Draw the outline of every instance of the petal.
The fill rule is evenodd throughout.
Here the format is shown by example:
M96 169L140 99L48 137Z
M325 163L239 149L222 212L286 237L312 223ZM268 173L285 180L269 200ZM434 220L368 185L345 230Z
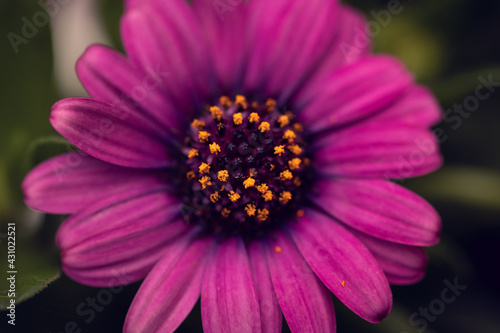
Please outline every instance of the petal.
M344 4L341 9L334 43L329 51L328 55L308 80L304 81L304 85L295 93L291 104L293 110L300 110L310 101L316 98L319 92L323 90L325 85L328 84L328 79L334 71L345 65L353 63L368 55L371 49L371 37L367 34L365 30L367 22L364 15Z
M247 35L251 33L248 27L248 3L237 0L233 1L213 0L192 0L193 8L197 20L202 28L204 35L208 42L211 62L210 64L213 68L221 91L229 95L242 92L242 83L244 76L244 72L248 56L248 51L251 47L247 42Z
M202 285L201 306L203 328L205 332L261 332L260 310L247 251L241 238L233 237L218 245L216 250L212 254L212 260L207 267Z
M281 332L282 326L282 314L272 283L264 250L259 241L253 241L248 248L251 265L257 294L260 307L260 313L262 324L262 332Z
M314 89L315 93L308 93L310 99L302 98L301 104L297 104L298 112L298 120L305 124L309 132L314 133L323 131L341 126L351 122L359 120L382 110L398 99L405 91L413 81L412 77L400 62L394 58L386 56L371 56L335 71L322 82L317 82L316 86L308 87Z
M207 259L207 253L213 243L212 238L201 238L193 241L191 237L186 237L174 243L169 251L155 266L143 283L136 295L127 315L123 331L127 333L146 332L173 332L187 316L199 298L201 286Z
M319 213L307 210L304 216L298 219L297 223L290 223L291 235L300 251L311 268L319 278L337 297L343 303L354 312L369 322L378 323L390 312L392 305L392 295L386 278L382 270L370 252L361 242L338 223Z
M101 161L82 152L73 152L54 157L44 162L31 170L22 183L23 190L26 204L33 209L56 214L64 214L73 213L90 204L108 196L135 188L149 188L167 183L164 171L134 169L121 167Z
M415 126L428 127L432 126L440 122L443 118L443 114L437 101L430 90L425 87L416 85L410 87L400 99L383 111L371 118L367 119L367 123L402 123Z
M374 180L340 179L336 178L330 181L319 181L315 186L310 198L314 203L333 216L349 226L372 236L393 242L421 246L428 246L436 244L439 240L441 225L440 217L430 204L414 193L389 181L381 180Z
M200 24L196 21L194 13L187 1L181 0L171 0L167 2L161 1L145 1L130 7L122 18L121 27L122 38L125 50L137 67L142 68L148 73L153 74L157 68L169 75L161 84L163 91L175 104L183 112L192 112L193 105L198 106L207 95L211 85L209 80L213 77L211 73L212 68L208 48L200 28Z
M439 168L443 162L440 154L436 137L431 131L420 127L412 126L402 123L378 123L348 127L342 130L332 132L314 142L314 160L318 168L318 173L328 176L337 175L354 177L371 178L402 179L426 174Z
M179 206L178 201L169 196L163 189L140 189L117 194L101 200L93 204L73 215L64 222L59 229L56 237L56 241L61 252L63 268L67 275L75 280L88 285L97 286L104 286L110 283L110 279L118 272L131 282L143 278L162 255L170 242L180 235L185 234L192 228L179 218Z
M286 320L289 327L292 332L336 332L336 326L334 310L331 295L325 287L311 270L291 240L285 235L281 231L277 231L273 236L273 240L269 239L266 243L266 255L269 269L277 298Z
M406 285L418 282L424 277L428 258L423 248L416 246L411 246L399 244L382 240L354 230L350 230L370 251L378 262L385 274L389 283L399 285Z
M168 157L167 144L155 135L148 123L133 114L129 114L124 120L119 115L120 111L109 104L92 99L80 98L71 98L60 101L52 107L50 119L53 127L61 134L83 151L97 158L110 163L127 167L144 168L159 168L168 166L175 163Z
M330 54L338 28L338 18L340 14L340 6L338 1L306 0L296 0L291 2L287 0L274 0L272 6L265 0L249 1L249 9L248 28L251 33L247 37L247 45L251 45L251 50L249 55L244 87L246 91L255 92L264 96L274 96L282 104L286 103L287 99L317 67L321 66L321 62Z
M131 61L112 49L99 45L90 46L78 61L76 67L79 77L89 94L94 98L110 104L114 107L121 110L120 118L125 119L131 113L147 122L156 133L163 138L168 139L168 133L178 134L179 130L185 126L187 121L182 112L176 109L166 97L161 88L162 82L169 78L169 73L162 71L160 66L156 66L151 73L145 73L133 65Z

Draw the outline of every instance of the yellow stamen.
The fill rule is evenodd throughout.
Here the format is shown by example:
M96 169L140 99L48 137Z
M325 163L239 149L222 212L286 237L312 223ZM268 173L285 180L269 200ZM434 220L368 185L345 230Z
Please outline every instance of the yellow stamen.
M303 161L304 166L309 166L310 162L310 159L308 158L304 158Z
M200 131L198 136L200 141L201 142L203 143L208 142L209 138L211 134L205 131Z
M260 118L258 114L256 112L252 112L249 117L249 121L250 123L254 123L258 122Z
M282 248L280 246L276 246L275 248L275 252L277 253L281 253L282 252Z
M252 109L253 109L257 110L259 107L259 103L257 101L253 101L251 104Z
M249 187L253 187L255 183L255 179L254 179L250 177L246 179L243 183L243 184L246 190Z
M280 180L283 181L289 180L293 178L293 177L292 173L288 170L286 170L280 173Z
M296 134L291 130L286 130L282 138L288 140L289 143L292 143L296 137Z
M230 214L231 212L232 211L226 208L223 208L221 212L221 215L225 218L227 218Z
M266 111L268 112L272 112L274 109L276 105L276 100L275 100L271 98L269 98L266 102Z
M301 210L297 210L296 215L298 217L303 217L305 214L304 210L300 209Z
M222 170L218 172L218 180L222 182L226 182L228 180L229 176L228 171L226 170Z
M221 152L221 150L220 146L216 143L215 142L209 145L210 151L211 153L216 155Z
M233 202L236 202L241 196L237 193L233 191L229 191L231 192L228 194L229 199Z
M217 120L218 121L220 121L222 117L223 113L220 109L220 108L216 106L211 106L209 110L213 118Z
M343 288L344 286L345 288L345 280L343 280L341 284Z
M241 95L236 95L235 100L235 104L236 104L240 107L246 110L247 108L247 104L245 96Z
M259 209L257 215L257 217L259 221L263 221L267 220L268 216L269 216L269 212L268 210L264 208L265 209Z
M277 120L280 125L280 127L284 127L288 125L289 124L289 120L288 116L284 115L282 115L277 119L279 120Z
M274 164L270 164L270 171L274 170L275 166Z
M272 192L269 190L265 192L262 196L266 202L272 200L274 196Z
M210 169L210 164L204 163L204 162L199 166L199 170L200 174L207 173L209 173Z
M205 127L205 122L201 121L197 119L194 119L191 124L192 127L195 128L199 129L199 130L203 129L204 125Z
M270 130L270 124L267 122L263 122L259 125L258 129L263 133Z
M220 132L224 127L224 124L222 122L217 124L217 128Z
M268 191L269 187L264 183L260 185L255 186L260 193L264 193Z
M193 148L193 149L190 150L188 154L188 158L191 159L195 157L195 156L199 156L199 152L198 150Z
M240 113L235 113L233 116L233 121L235 125L238 125L242 124L242 114Z
M274 147L274 153L275 155L279 155L281 158L281 153L282 155L285 151L284 148L285 146L283 145L278 146Z
M251 217L251 216L255 216L256 209L255 205L251 204L247 204L247 207L246 205L245 210L248 216Z
M191 181L192 180L194 179L196 175L195 171L191 170L192 171L188 171L186 174L186 178Z
M295 177L293 181L293 183L296 187L300 187L301 185L301 181L299 177Z
M227 96L221 96L219 100L221 105L225 108L227 109L228 108L232 105L232 103L229 97Z
M284 191L280 193L280 196L279 201L283 203L283 204L287 204L292 198L292 194L288 191Z
M302 133L303 131L303 125L299 123L294 123L293 126L294 131L298 133Z
M220 197L219 193L218 192L214 192L214 193L210 195L210 199L212 203L214 203L218 201Z
M205 189L207 186L212 185L211 180L212 179L208 176L206 176L202 177L199 181L201 183L202 187L202 189Z
M301 163L301 159L297 158L293 158L293 159L288 161L288 163L290 170L295 170L299 168Z
M292 144L294 145L290 145L288 148L292 153L296 155L300 155L302 152L302 148L296 144Z

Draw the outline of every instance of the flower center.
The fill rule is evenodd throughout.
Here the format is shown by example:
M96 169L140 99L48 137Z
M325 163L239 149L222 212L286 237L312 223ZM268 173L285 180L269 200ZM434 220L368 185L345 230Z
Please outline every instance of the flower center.
M192 121L189 135L182 150L186 157L186 165L185 176L188 180L184 190L184 216L189 222L202 224L207 231L218 234L252 234L257 235L266 229L280 225L288 214L302 214L299 203L302 199L303 185L310 160L305 155L305 142L301 135L303 128L301 124L294 121L291 112L283 114L276 109L276 100L270 99L260 104L256 101L248 102L244 96L238 94L234 100L222 95L217 105L207 106L200 117Z

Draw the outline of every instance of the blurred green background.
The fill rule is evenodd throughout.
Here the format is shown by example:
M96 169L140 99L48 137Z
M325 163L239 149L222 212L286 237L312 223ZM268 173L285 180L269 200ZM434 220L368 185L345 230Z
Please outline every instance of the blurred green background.
M127 287L99 312L91 323L86 323L76 312L76 308L89 297L95 297L101 289L82 286L60 275L58 254L52 239L62 217L33 213L24 206L19 184L30 168L48 157L65 151L66 145L51 127L48 118L51 105L62 97L55 84L50 25L45 26L15 53L6 35L10 32L20 33L23 17L30 17L41 8L37 1L21 0L3 0L0 4L0 24L2 38L0 44L0 248L0 266L2 278L6 269L6 224L16 222L17 236L18 291L27 298L53 282L36 296L17 306L16 332L65 332L67 323L73 321L82 332L120 332L129 305L140 283ZM460 122L443 122L437 125L447 139L441 145L446 164L436 173L416 179L406 180L402 184L428 199L438 210L443 220L442 243L428 250L430 261L427 275L422 282L412 286L394 287L394 311L379 326L366 323L336 301L338 332L367 332L412 333L422 326L411 324L411 315L440 297L445 281L457 280L468 288L432 320L427 320L426 332L467 332L500 333L500 287L498 283L500 244L500 94L496 91ZM400 57L415 74L418 81L432 88L445 111L453 109L454 104L463 104L468 96L474 96L480 76L500 83L500 1L446 0L438 1L426 0L402 1L402 11L391 16L387 24L377 19L382 11L387 9L388 1L351 0L346 2L363 11L370 22L378 22L380 28L374 37L376 52L389 53ZM100 4L106 29L114 46L121 49L118 26L122 8L122 1L102 0ZM199 304L180 328L179 332L197 332L201 330ZM9 332L6 315L2 311L0 318L0 332ZM5 294L5 280L0 281L0 304Z

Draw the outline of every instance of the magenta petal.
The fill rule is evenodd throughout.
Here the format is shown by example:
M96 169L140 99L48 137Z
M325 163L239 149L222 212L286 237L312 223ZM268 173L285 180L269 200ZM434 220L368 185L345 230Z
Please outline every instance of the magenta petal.
M175 242L169 250L148 275L135 297L127 315L123 331L127 333L148 332L173 332L187 316L199 298L201 286L207 259L207 252L213 243L212 238L203 238L192 241L190 237L186 237Z
M133 169L121 167L101 161L82 152L74 152L57 156L46 161L31 170L24 180L22 186L26 204L33 209L51 213L62 214L73 213L90 204L115 193L125 192L134 188L149 188L167 183L163 171Z
M438 123L442 120L443 115L439 104L428 88L416 85L408 89L403 96L392 105L380 113L371 118L366 120L366 123L402 123L415 126L429 127Z
M165 251L169 242L186 233L192 228L179 218L178 201L166 194L164 190L142 189L117 194L101 200L74 214L65 221L58 230L56 240L61 252L63 268L67 275L79 282L89 285L98 286L106 286L117 273L131 282L143 278Z
M276 97L282 103L286 103L287 99L291 94L317 67L321 68L321 64L328 56L335 39L335 33L338 28L338 18L340 14L340 4L336 1L306 0L274 0L271 6L267 0L249 1L249 12L248 25L250 33L247 38L247 45L251 46L244 86L246 90L259 92L271 97Z
M265 254L260 242L254 241L248 246L249 255L257 294L260 308L260 312L262 324L262 332L281 332L282 324L282 313L273 287Z
M428 259L426 254L422 247L415 246L411 246L399 244L382 240L354 230L350 230L354 235L363 242L373 255L384 272L390 284L404 285L416 283L424 277L425 273L425 269Z
M212 77L210 73L211 69L209 51L199 25L195 18L194 12L186 0L171 0L167 2L163 1L144 1L140 4L132 6L123 16L121 24L121 33L126 52L139 68L143 68L146 72L153 75L159 71L166 74L162 83L163 91L175 104L182 112L190 112L195 104L207 96L210 86L209 81Z
M441 227L440 217L430 204L412 192L391 182L383 180L368 180L345 179L340 178L329 181L320 181L315 185L314 194L309 195L312 201L330 214L349 226L372 236L393 242L410 245L427 246L436 244L439 240L439 235Z
M205 332L261 332L261 323L259 305L247 251L241 238L232 237L218 245L216 250L212 254L212 259L207 267L202 286L201 307L203 326Z
M318 132L341 126L351 122L359 120L381 111L399 98L413 81L412 77L400 62L394 58L383 56L371 56L363 59L351 65L343 67L329 76L322 82L317 82L317 86L308 88L316 90L315 94L309 93L310 100L302 99L301 104L297 104L299 121L305 124L309 132Z
M370 36L367 36L365 29L367 23L364 15L356 10L352 9L348 6L344 5L341 9L338 25L337 32L334 37L335 39L329 52L322 64L307 81L304 81L304 86L299 88L293 99L292 105L294 109L301 109L312 100L317 97L318 92L322 90L327 82L329 76L337 69L341 67L355 62L368 55L372 45Z
M304 216L295 223L290 224L292 238L309 265L323 283L336 295L338 299L359 316L372 323L378 323L390 312L392 305L392 294L387 280L384 273L375 259L369 251L361 242L338 223L321 214L307 210Z
M52 125L56 130L79 148L97 158L110 163L127 167L144 168L159 168L168 166L173 163L167 153L166 143L152 133L150 125L132 114L125 119L121 119L119 110L106 103L91 99L81 98L70 98L58 102L52 107L50 119Z
M136 116L141 118L150 125L157 135L166 138L168 133L176 134L187 121L182 112L173 106L162 91L161 84L169 77L169 73L162 71L158 66L150 73L145 73L133 65L131 61L119 53L107 47L99 45L90 46L78 61L76 67L79 76L86 89L93 98L110 104L114 107L121 110L120 119L126 119L131 112Z
M413 177L425 174L437 169L442 163L442 158L439 152L437 140L431 131L421 127L412 126L402 123L379 123L354 126L338 131L332 131L314 143L314 160L318 166L318 173L329 176L334 175L368 178L376 178L397 179Z
M268 265L276 295L281 308L288 325L292 332L336 332L336 326L335 315L331 295L307 264L291 240L281 231L277 231L272 238L274 240L269 239L266 245L266 252Z

